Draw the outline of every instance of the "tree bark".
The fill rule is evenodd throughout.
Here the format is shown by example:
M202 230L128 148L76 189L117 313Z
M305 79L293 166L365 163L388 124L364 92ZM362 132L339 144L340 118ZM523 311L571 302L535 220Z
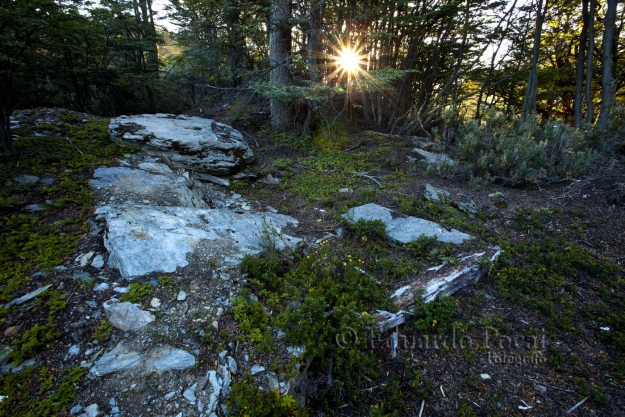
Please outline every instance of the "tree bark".
M609 117L614 97L613 60L613 51L614 35L616 30L615 23L617 0L607 0L608 9L604 21L604 30L602 46L603 51L602 56L602 99L599 116L597 123L597 127L601 130L605 130L608 126Z
M590 0L588 19L588 46L586 60L586 71L585 94L587 111L586 116L586 123L591 124L594 118L594 104L592 94L592 81L594 70L593 60L594 56L594 20L596 4L596 0Z
M579 129L582 123L582 110L584 74L584 69L586 58L586 51L587 45L589 16L588 15L588 0L582 0L582 16L583 24L581 33L579 39L579 46L576 77L576 86L574 104L574 128Z
M12 136L10 124L10 120L11 112L3 108L0 118L0 137L2 144L8 152L12 157L17 157L17 151L14 146Z
M537 67L539 56L542 29L544 18L548 8L548 0L545 0L544 9L542 0L538 0L538 4L536 21L534 35L534 40L530 73L527 88L522 107L522 120L525 121L530 116L534 114L536 110L537 82Z
M312 3L310 7L309 20L309 28L307 47L307 57L309 69L309 80L314 83L318 83L322 81L323 75L321 71L322 43L322 29L325 6L325 0L319 0ZM303 127L305 131L314 120L315 116L319 106L314 100L308 100L307 105L308 113Z
M277 86L286 86L290 84L289 63L289 56L291 49L291 28L288 22L290 15L290 0L272 0L269 32L269 44L270 54L269 58L272 69L270 73L270 81ZM287 128L289 123L288 104L272 97L270 101L271 121L273 129L283 130Z

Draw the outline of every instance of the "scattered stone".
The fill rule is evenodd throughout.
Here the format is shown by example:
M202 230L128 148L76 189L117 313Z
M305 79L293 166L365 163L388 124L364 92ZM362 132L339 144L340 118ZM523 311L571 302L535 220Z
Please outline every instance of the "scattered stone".
M153 369L158 371L177 370L183 370L195 366L196 362L195 356L181 349L170 347L172 346L165 346L161 348L156 348L145 360L147 369L149 370Z
M337 228L335 232L338 237L339 238L343 238L344 234L344 229L340 227L338 228Z
M14 181L18 182L20 184L36 184L40 179L39 177L31 175L19 175L14 178Z
M251 209L252 207L247 203L243 203L242 205L241 203L241 208L246 211L252 210Z
M469 199L468 201L462 202L458 202L456 203L459 209L469 214L476 214L479 210L476 204L473 200Z
M7 308L12 305L20 305L34 298L38 295L44 292L52 286L51 284L39 288L38 289L31 292L9 302L9 303L5 304L4 308Z
M193 403L197 400L196 399L195 391L199 383L195 383L194 385L187 389L183 392L183 397L185 397L189 402Z
M120 294L124 294L129 292L129 287L115 287L114 286L113 291Z
M171 400L175 395L176 393L173 391L170 392L164 396L164 399L167 401Z
M436 236L439 241L459 244L471 238L469 235L458 231L454 229L447 231L439 224L423 219L410 216L404 216L389 209L370 202L369 204L352 208L347 211L342 217L351 222L356 222L360 219L369 220L382 220L386 225L386 232L389 237L403 244L417 240L422 234L429 237Z
M278 210L275 208L269 205L268 205L264 208L267 208L265 209L272 213L278 213Z
M57 179L52 177L48 177L40 180L40 183L45 186L50 186L56 183L57 181Z
M80 280L86 282L92 282L94 279L90 274L84 271L75 271L73 274L73 278L76 280Z
M150 313L141 309L139 305L128 302L118 302L120 301L114 298L103 303L103 306L109 320L113 326L124 331L139 331L144 329L147 325L155 320L155 317Z
M275 390L279 390L280 386L279 382L273 373L268 373L266 377L267 380L267 384L270 390L274 389Z
M541 384L536 384L535 386L537 390L544 394L546 394L548 389L547 388L547 387Z
M99 254L92 259L91 266L95 268L99 269L104 267L104 259L103 255Z
M150 303L151 307L156 308L160 307L161 306L161 302L159 298L153 297Z
M251 374L254 375L265 371L266 368L262 366L258 365L253 365L251 368Z
M497 192L489 194L488 193L488 197L497 200L504 199L505 197L505 195L501 192Z
M70 409L70 414L77 414L83 410L83 407L79 404L74 406Z
M349 188L342 188L337 191L340 193L351 194L353 193L353 189Z
M112 350L104 354L92 367L89 372L96 376L100 377L107 374L120 371L131 369L141 364L141 356L135 351L126 352L121 343Z
M7 373L17 374L23 371L29 367L36 365L36 360L34 359L29 359L22 362L18 365L16 366L12 363L5 365L1 368L0 367L0 372L3 374L9 374Z
M59 265L54 267L55 270L61 272L66 270L67 268L63 265Z
M32 204L24 207L24 210L32 213L44 210L44 207L39 204Z
M230 186L230 182L228 179L224 178L217 177L209 174L203 173L198 173L197 176L200 180L205 181L207 181L221 186L228 187Z
M6 329L5 330L3 333L6 337L12 337L18 334L22 326L23 325L18 325L14 326L11 326Z
M243 139L241 133L227 125L208 119L181 115L177 116L165 114L146 114L133 116L122 116L111 120L109 127L109 133L111 140L141 146L148 154L162 157L170 161L173 166L200 172L221 175L233 173L239 170L247 163L252 161L254 157L252 151Z
M86 267L89 263L94 254L94 251L90 251L86 253L81 255L76 258L76 262L79 263L82 268Z
M485 381L486 380L490 380L491 378L489 374L483 373L484 374L480 374L481 379Z
M72 346L71 346L68 352L68 355L71 356L75 356L79 354L81 349L80 350L80 345L76 344Z
M450 158L444 154L438 154L426 151L426 150L415 148L414 147L413 152L417 154L426 164L436 166L451 165L451 166L455 165L455 161Z
M98 417L100 413L99 407L98 404L91 404L91 405L85 408L84 410L84 414L80 415L82 416L91 417Z
M181 289L177 295L177 301L185 301L187 297L187 295L185 291Z
M445 197L449 197L450 193L449 192L433 186L429 184L425 184L425 191L424 195L427 200L432 201L438 202L441 201L441 196Z
M288 353L297 357L301 357L304 354L305 348L304 346L287 346L286 349Z
M267 176L258 180L257 181L257 182L262 183L269 185L278 185L281 183L281 179L276 177L273 177L272 174L267 174Z

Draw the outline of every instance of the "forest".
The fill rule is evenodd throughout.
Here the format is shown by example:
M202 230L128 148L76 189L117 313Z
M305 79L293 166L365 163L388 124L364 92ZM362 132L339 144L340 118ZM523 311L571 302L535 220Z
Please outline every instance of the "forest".
M617 0L0 0L0 416L319 416L359 416L368 417L625 415L625 35L625 2Z
M288 1L191 0L165 2L158 12L150 0L105 1L2 1L0 8L0 80L2 92L2 144L13 154L9 118L16 108L55 106L107 116L146 112L180 112L215 106L226 110L229 122L257 128L269 122L274 129L309 132L326 127L364 126L391 133L429 136L448 141L489 131L524 137L521 127L551 122L576 129L593 148L619 148L624 86L623 3L616 1L473 1ZM549 133L535 131L533 139L550 141ZM466 143L466 153L478 152L473 144Z

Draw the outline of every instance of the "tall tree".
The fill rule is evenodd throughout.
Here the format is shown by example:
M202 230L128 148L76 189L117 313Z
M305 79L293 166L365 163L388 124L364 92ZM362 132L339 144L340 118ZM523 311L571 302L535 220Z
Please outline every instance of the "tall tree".
M271 0L271 6L269 30L269 47L270 51L269 58L271 67L270 76L270 81L277 86L286 86L290 84L289 61L291 49L291 27L289 21L291 14L290 8L291 4L290 0ZM289 125L288 103L277 98L272 98L270 102L271 120L272 128L283 130Z
M582 123L582 110L584 86L583 87L584 79L584 72L586 61L586 55L588 36L589 15L588 8L588 0L582 0L582 30L579 39L576 79L576 86L574 104L574 128L580 128Z
M534 33L531 67L525 96L523 101L522 112L522 119L525 120L530 116L534 114L536 110L536 105L538 71L538 64L540 48L542 27L548 7L548 0L545 0L544 9L543 8L543 0L538 0L536 21Z
M604 130L608 127L608 123L615 92L615 86L613 76L613 48L616 29L615 21L617 4L618 0L607 0L607 11L604 20L604 29L602 47L602 98L599 116L597 123L597 129Z
M594 66L593 62L595 43L595 30L594 32L596 0L590 0L588 16L588 47L586 59L586 70L585 93L587 113L586 114L586 123L591 124L594 118L594 104L592 94L592 82L594 70Z

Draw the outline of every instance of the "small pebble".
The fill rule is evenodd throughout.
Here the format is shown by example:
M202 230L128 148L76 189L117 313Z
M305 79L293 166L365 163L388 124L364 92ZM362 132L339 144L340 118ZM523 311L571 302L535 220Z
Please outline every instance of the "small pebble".
M187 296L186 292L182 290L181 289L177 296L177 300L180 301L182 301L186 300Z

